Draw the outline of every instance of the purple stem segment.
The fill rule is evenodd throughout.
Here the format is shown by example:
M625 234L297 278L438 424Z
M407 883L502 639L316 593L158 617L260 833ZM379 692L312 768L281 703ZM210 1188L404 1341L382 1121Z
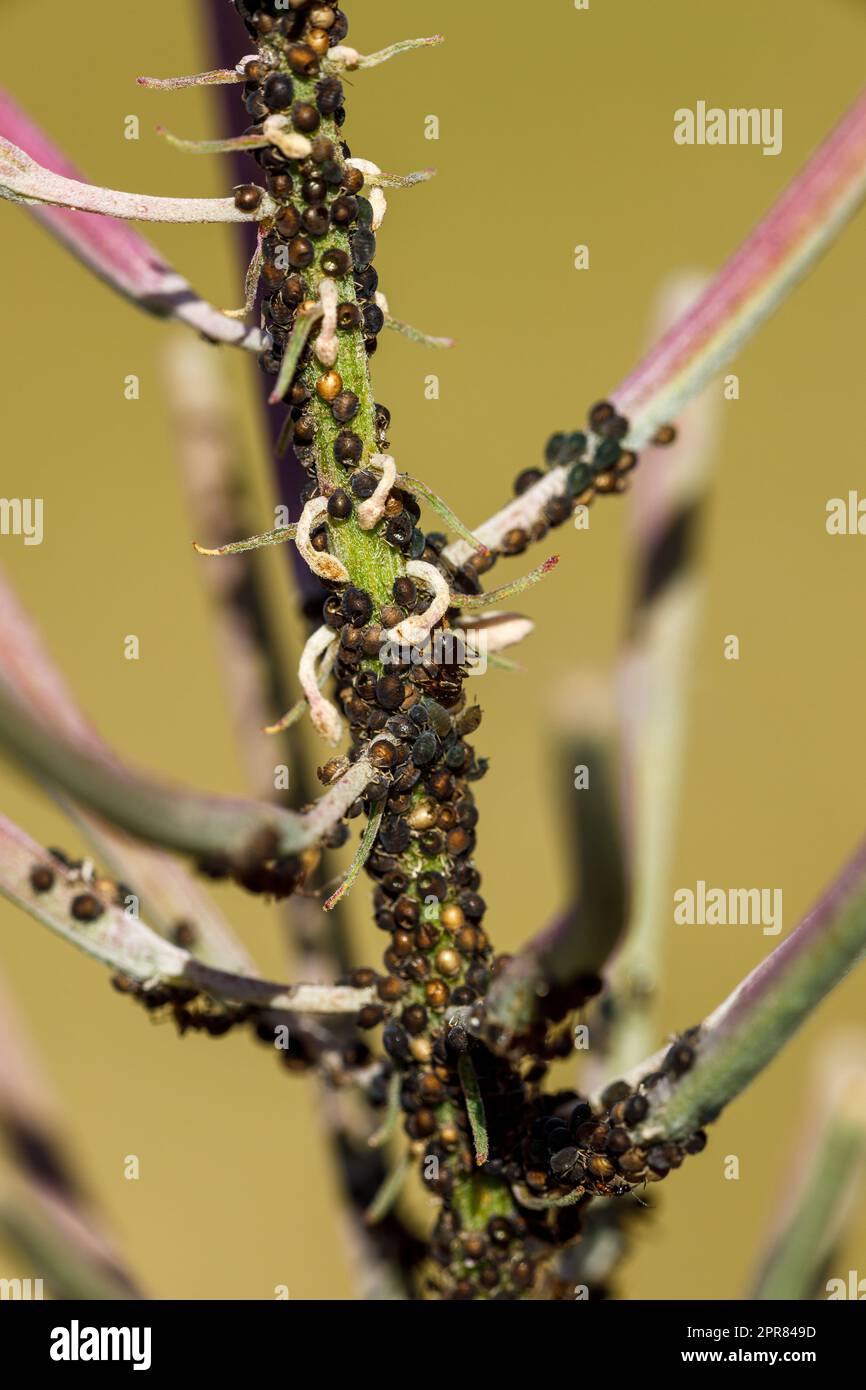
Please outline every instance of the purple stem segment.
M291 520L297 520L301 509L299 498L306 476L291 446L278 456L277 445L285 417L284 412L265 407L271 380L262 374L260 388L264 420L271 446L275 484L279 503L286 507ZM232 67L249 47L249 38L232 4L202 0L202 26L212 47L211 56L216 67ZM322 587L294 546L289 545L287 551L300 601L304 603L322 599ZM227 134L237 134L244 113L238 90L231 86L222 86L216 89L221 111L221 128ZM250 182L256 169L248 154L237 152L230 157L233 184ZM244 266L248 264L255 250L256 230L255 225L239 225L236 230Z

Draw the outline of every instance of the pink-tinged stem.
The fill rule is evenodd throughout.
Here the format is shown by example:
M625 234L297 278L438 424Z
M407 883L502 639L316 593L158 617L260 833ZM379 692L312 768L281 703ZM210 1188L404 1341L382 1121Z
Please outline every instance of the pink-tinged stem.
M375 997L371 989L315 984L285 985L213 968L196 960L189 952L166 941L143 922L112 900L98 883L84 883L79 875L56 859L5 817L0 816L0 893L71 944L102 963L146 986L159 982L188 983L227 1003L242 1002L289 1013L334 1014L354 1015ZM74 909L77 900L86 893L91 909L86 920L79 920ZM34 882L34 871L50 869L50 883L41 878Z
M220 310L200 298L182 276L134 229L96 211L86 211L32 202L27 210L81 261L115 289L155 315L178 318L211 339L256 351L262 347L261 333L223 314ZM9 149L18 147L51 176L73 181L78 189L87 189L78 170L4 91L0 90L0 151L0 182L4 178ZM154 200L183 203L189 200ZM204 202L224 202L229 200L200 200ZM99 195L103 190L90 190Z
M651 437L660 423L675 419L684 404L735 355L744 341L771 313L827 247L861 201L866 190L866 90L749 237L722 269L699 300L610 395L619 410L631 420L631 441L638 447Z
M732 994L702 1023L694 1065L677 1081L663 1081L652 1090L652 1109L637 1134L641 1142L684 1136L710 1121L752 1081L796 1031L819 1002L866 955L866 845L865 841L810 913L782 944L745 978ZM636 1077L653 1069L659 1059L650 1059L634 1071Z
M642 362L609 396L630 421L629 445L640 449L652 437L660 424L676 420L685 405L720 371L826 250L862 200L866 186L866 96L865 92L778 202L685 317L668 332ZM473 530L475 537L490 549L498 549L510 528L529 530L542 518L546 502L565 491L568 468L559 465ZM465 562L473 550L462 538L446 547L444 556L457 566Z

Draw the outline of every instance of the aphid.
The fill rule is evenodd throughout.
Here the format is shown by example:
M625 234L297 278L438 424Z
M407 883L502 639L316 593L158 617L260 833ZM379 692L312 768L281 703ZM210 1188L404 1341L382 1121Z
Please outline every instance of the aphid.
M393 976L388 976L379 980L376 987L379 998L384 1002L394 1002L400 998L404 992L404 986L402 981Z
M328 513L332 518L340 520L346 519L351 515L353 506L351 499L345 489L336 489L328 499Z
M343 383L341 375L336 370L330 370L316 380L316 392L322 400L328 402L333 402L342 390Z
M443 947L437 953L435 959L435 965L440 974L450 977L459 974L461 967L460 955L451 947Z
M359 1027L363 1029L370 1029L379 1025L385 1017L385 1012L381 1005L369 1004L362 1007L357 1016L356 1021Z
M623 1116L626 1124L632 1126L641 1122L649 1111L649 1102L645 1096L639 1093L631 1095L625 1102Z
M358 435L350 431L341 431L336 437L333 448L336 461L347 467L359 461L363 451L363 441Z
M348 272L350 265L350 260L348 254L340 248L329 248L321 257L320 264L324 273L332 278L340 278Z
M350 240L352 262L357 272L367 269L375 254L376 248L376 238L374 233L365 227L359 227Z
M602 473L611 468L618 462L622 451L619 443L615 439L605 438L599 442L594 454L592 464L592 471L596 474Z
M376 697L379 704L386 710L395 710L402 704L404 697L403 680L393 672L386 672L376 681Z
M388 817L383 820L379 833L379 842L388 853L395 854L401 854L407 849L411 839L411 830L407 822L399 817ZM398 921L402 921L397 911L395 907L395 915ZM400 899L401 902L410 903L410 899ZM417 915L417 904L412 905Z
M320 114L314 105L306 102L296 102L292 108L292 123L294 128L301 133L309 134L315 131L320 123Z
M30 872L29 879L32 889L38 893L44 893L50 891L55 882L55 872L49 865L34 865Z
M298 270L310 265L315 257L315 251L312 243L308 237L301 235L296 237L289 243L287 255L290 265Z
M615 1173L614 1165L611 1160L601 1153L594 1153L588 1159L586 1165L587 1172L598 1181L606 1183Z
M563 1177L571 1173L578 1164L580 1153L577 1147L569 1145L554 1152L549 1161L550 1170L555 1176Z
M409 544L414 530L411 518L404 510L389 519L385 527L385 538L393 545L403 548Z
M357 414L360 407L359 397L351 391L341 391L331 402L331 408L334 418L338 423L345 424L352 420Z
M90 893L83 893L75 896L72 901L70 911L73 918L78 921L89 923L97 921L104 914L104 908L97 897Z
M268 77L264 85L263 92L264 101L269 110L274 112L285 110L291 105L294 89L291 78L286 75L275 73Z
M337 324L338 328L345 331L355 329L361 325L361 314L357 305L347 300L339 304L337 310Z
M418 599L418 591L415 582L408 576L399 576L394 582L392 591L395 602L406 609L413 609Z
M363 328L365 335L374 336L381 332L385 322L384 313L376 303L366 303L362 312Z
M345 193L338 196L330 206L330 216L335 225L346 226L357 218L358 210L358 201L353 195Z
M507 555L517 555L526 549L529 539L526 531L518 527L508 529L502 540L501 549Z
M652 439L652 443L657 446L666 447L673 443L677 436L676 428L671 424L662 424L656 431Z
M237 186L234 191L234 201L237 209L244 212L253 212L258 208L261 202L263 190L259 186L251 184Z
M332 115L337 108L342 104L344 95L341 83L336 77L326 77L316 86L316 104L320 112L324 115ZM363 185L363 175L361 175L361 185ZM356 174L360 171L350 171Z
M394 906L394 915L397 922L404 927L414 928L418 923L420 912L418 903L409 897L401 897ZM405 826L406 822L399 822Z
M354 586L349 586L343 593L340 605L341 611L347 621L355 627L363 627L372 615L373 605L371 597L365 591Z
M328 35L324 30L314 27L309 30L307 34L307 42L316 54L320 57L327 53L329 46L329 39Z
M286 59L293 72L300 76L309 77L316 73L318 69L318 57L314 50L306 44L297 43L289 46L286 52Z
M664 1064L664 1070L670 1074L678 1076L689 1070L695 1060L695 1051L691 1044L681 1039L672 1045L665 1057Z
M372 743L368 751L368 757L375 768L381 771L389 771L395 766L397 754L395 747L390 741L382 739Z
M591 408L588 415L588 421L591 428L597 432L610 420L615 416L616 412L614 407L609 401L601 401Z
M327 209L320 206L305 207L301 220L305 231L316 237L321 237L327 232L329 225L329 219Z
M434 979L425 984L425 996L428 1006L437 1011L444 1009L448 1002L448 989L443 981ZM456 953L450 953L457 959Z

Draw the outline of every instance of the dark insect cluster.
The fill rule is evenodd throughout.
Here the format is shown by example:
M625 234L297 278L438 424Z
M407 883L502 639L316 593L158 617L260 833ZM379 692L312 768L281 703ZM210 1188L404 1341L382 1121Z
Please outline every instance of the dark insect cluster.
M338 562L306 616L333 633L332 693L349 735L348 752L318 769L326 786L363 755L374 776L329 841L339 845L357 817L376 825L364 870L373 881L374 920L383 937L382 967L355 969L342 982L374 992L354 1027L382 1030L378 1059L356 1031L327 1046L326 1076L355 1079L374 1106L401 1112L407 1141L424 1185L442 1202L421 1283L441 1298L519 1298L551 1288L550 1257L580 1235L586 1204L594 1197L615 1197L661 1177L699 1144L642 1149L631 1135L651 1106L653 1078L607 1096L600 1111L572 1092L544 1093L549 1064L573 1050L567 1017L602 988L595 977L563 996L551 992L542 1020L512 1048L485 1033L484 995L507 959L495 956L485 924L486 907L474 858L478 818L474 787L488 767L469 742L481 722L481 709L466 698L467 652L455 638L461 595L476 595L498 552L515 556L599 493L622 491L638 457L624 446L629 424L607 401L592 408L586 432L552 437L545 463L568 468L564 490L546 499L539 516L506 532L498 547L452 564L444 533L422 529L419 501L405 484L379 487L391 422L389 411L373 398L368 362L386 320L377 292L375 215L366 180L341 134L346 115L342 67L328 56L346 38L349 23L337 5L290 0L289 6L234 0L258 50L245 64L243 96L251 133L270 142L253 153L263 180L236 188L236 204L246 212L261 210L261 310L267 345L260 362L289 411L283 433L307 473L300 506L322 499L309 540L313 558L331 551ZM121 980L118 986L174 1018L179 1028L219 1035L242 1023L272 1042L275 1019L259 1006L218 1004L199 989L149 989ZM283 859L264 841L239 865L216 859L200 866L214 878L231 873L250 891L284 895L307 883L317 856ZM299 1031L283 1059L291 1070L325 1062L322 1046ZM357 558L364 531L377 558L366 568ZM530 469L516 480L520 495L545 475ZM395 643L395 634L421 632L424 640ZM448 588L452 603L435 603Z

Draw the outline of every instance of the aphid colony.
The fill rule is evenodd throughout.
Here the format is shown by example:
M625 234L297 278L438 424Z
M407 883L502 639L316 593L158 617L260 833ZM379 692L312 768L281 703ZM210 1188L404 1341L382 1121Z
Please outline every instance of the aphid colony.
M574 1093L543 1094L548 1062L571 1048L563 1017L601 988L599 980L585 981L569 999L550 1000L549 1018L502 1056L483 1031L483 996L505 958L496 959L483 924L486 908L473 858L478 817L472 787L487 769L467 740L480 724L481 710L467 705L457 651L418 664L381 659L386 635L448 629L460 615L453 595L474 595L499 552L516 555L599 493L621 491L638 458L622 445L629 425L607 401L592 408L586 433L553 436L545 451L548 467L567 466L563 492L546 501L540 514L456 567L446 556L446 535L420 529L421 510L412 492L386 473L390 413L373 399L367 363L385 321L375 268L376 190L340 135L345 115L339 56L349 25L337 5L290 0L287 7L234 1L259 50L244 66L244 101L252 134L271 142L254 152L266 182L236 188L236 205L247 212L260 208L266 191L277 210L261 221L262 318L269 340L260 363L290 410L284 431L307 474L296 543L323 584L324 598L307 615L319 624L315 651L330 653L336 703L320 731L349 729L349 752L319 768L327 785L363 754L375 773L346 820L365 815L376 830L364 867L374 881L374 920L386 938L382 970L355 969L344 982L376 991L356 1021L361 1030L382 1025L383 1058L378 1063L356 1034L346 1042L341 1061L377 1106L399 1102L409 1145L427 1187L442 1200L424 1279L443 1298L518 1298L548 1281L551 1256L580 1233L583 1206L594 1196L617 1196L681 1163L681 1146L639 1149L630 1134L647 1112L653 1078L610 1095L599 1113ZM273 1021L248 1008L215 1011L200 996L149 991L120 982L150 1007L170 1006L179 1026L220 1034L242 1021L270 1042ZM314 861L274 859L273 846L261 845L243 867L215 860L202 867L215 877L231 871L252 891L286 893L303 883ZM484 1149L467 1102L467 1073L483 1110ZM346 539L366 532L375 559L363 567ZM321 1060L300 1038L286 1064L301 1067ZM516 480L519 495L542 475L531 469ZM311 680L304 688L312 715L317 692ZM683 1070L692 1053L687 1040L677 1055ZM342 824L329 841L338 844L348 832Z

